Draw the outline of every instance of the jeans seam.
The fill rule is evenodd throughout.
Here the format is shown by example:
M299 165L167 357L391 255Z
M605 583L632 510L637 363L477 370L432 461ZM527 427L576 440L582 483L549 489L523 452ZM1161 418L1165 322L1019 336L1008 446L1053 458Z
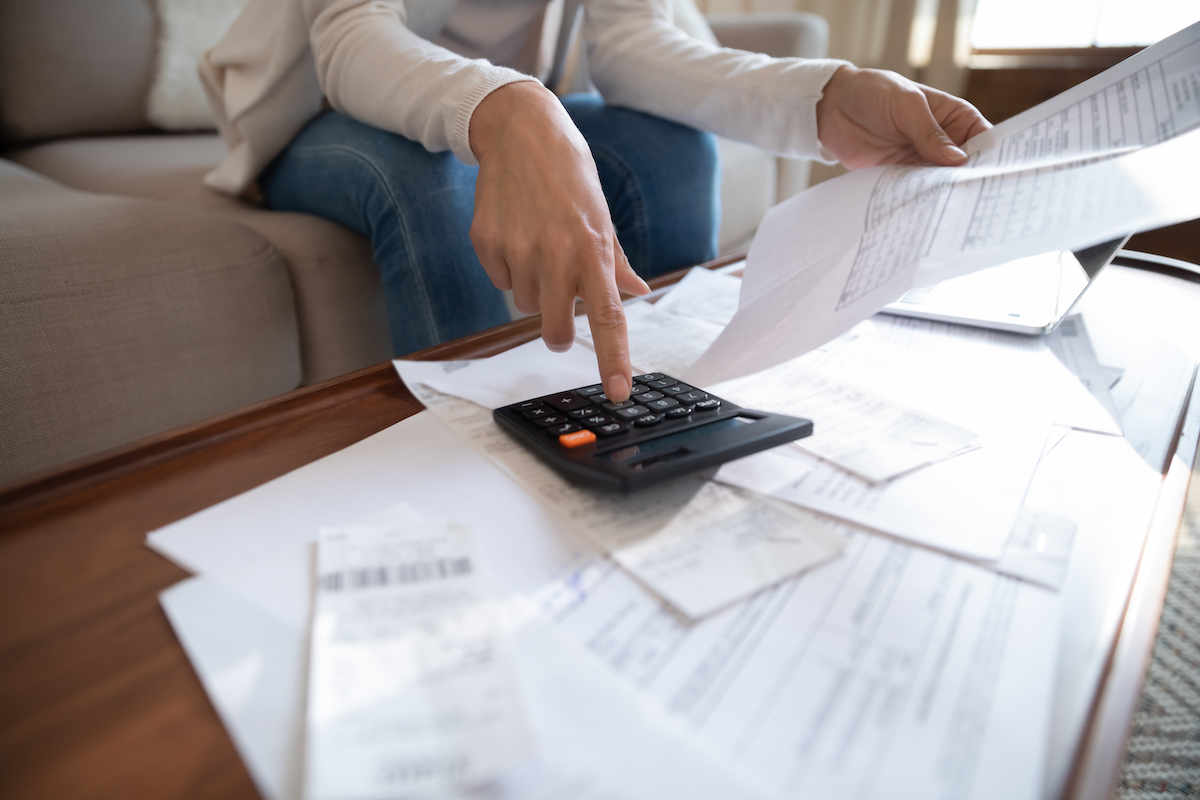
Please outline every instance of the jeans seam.
M425 277L422 269L412 250L412 238L405 218L390 184L381 170L367 157L350 148L340 145L297 145L289 149L288 155L301 157L322 152L335 152L347 155L367 166L384 188L392 213L397 220L403 239L410 267L417 279L415 282L420 296L421 305L425 308L426 324L433 335L433 341L441 341L441 336L436 321L436 317L425 288Z
M596 144L591 146L593 156L597 161L602 160L609 166L622 175L624 180L633 187L634 225L638 251L636 261L645 268L649 263L648 244L648 227L642 189L636 174L619 155L604 145Z

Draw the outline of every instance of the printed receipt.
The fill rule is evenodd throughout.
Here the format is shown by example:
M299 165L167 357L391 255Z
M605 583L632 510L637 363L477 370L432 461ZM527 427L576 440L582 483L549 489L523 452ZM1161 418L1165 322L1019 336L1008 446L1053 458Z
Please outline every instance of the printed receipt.
M366 525L320 531L317 560L317 586L312 627L305 769L305 795L308 800L387 798L435 793L482 782L531 755L532 747L513 674L467 526L442 522L415 522L398 525Z
M751 594L840 554L848 541L835 522L751 490L714 483L699 476L686 477L626 496L583 488L567 481L499 428L492 420L491 411L467 400L430 389L425 382L436 381L446 367L440 362L395 361L396 369L415 396L438 417L522 485L563 520L575 525L635 576L688 617L701 618ZM457 377L462 377L474 362L453 362Z

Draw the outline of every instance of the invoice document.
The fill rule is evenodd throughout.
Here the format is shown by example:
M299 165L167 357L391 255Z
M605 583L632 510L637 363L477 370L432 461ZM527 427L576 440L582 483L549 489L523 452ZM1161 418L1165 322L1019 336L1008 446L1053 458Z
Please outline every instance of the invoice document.
M470 529L454 522L410 520L322 529L317 549L314 611L311 626L305 742L305 800L360 800L463 791L496 779L533 755L533 747L509 655L509 643L501 631L494 599L482 572Z
M780 797L929 798L1032 798L1040 795L1047 741L1060 603L1055 593L911 545L862 533L855 535L845 557L778 586L701 623L689 625L619 571L599 564L586 576L548 588L542 600L553 621L664 708L766 780Z
M737 315L683 379L703 385L753 373L788 360L834 338L911 289L1042 252L1082 248L1131 233L1200 217L1200 99L1192 86L1200 66L1200 22L1064 95L1032 110L969 145L973 152L967 165L955 168L898 166L866 168L816 186L775 207L766 215L748 255Z

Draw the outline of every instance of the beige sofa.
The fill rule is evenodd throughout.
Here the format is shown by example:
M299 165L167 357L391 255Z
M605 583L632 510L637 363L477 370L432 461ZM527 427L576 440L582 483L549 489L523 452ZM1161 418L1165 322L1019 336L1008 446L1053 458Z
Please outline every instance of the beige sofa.
M0 0L0 317L0 483L384 360L391 355L382 291L366 240L322 218L269 211L207 191L199 178L222 157L222 145L213 133L171 134L150 129L145 100L155 67L156 17L152 0ZM725 173L723 242L727 248L747 240L768 206L803 184L805 165L782 162L753 149L724 142ZM784 55L823 56L826 37L823 22L806 14L714 20L715 34L732 46Z

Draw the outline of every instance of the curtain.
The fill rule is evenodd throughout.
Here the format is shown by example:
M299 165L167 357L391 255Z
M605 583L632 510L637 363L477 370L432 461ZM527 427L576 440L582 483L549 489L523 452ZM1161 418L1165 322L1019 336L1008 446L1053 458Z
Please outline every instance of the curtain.
M960 95L965 90L966 62L969 55L969 36L976 0L695 0L701 11L712 14L747 13L762 11L806 11L824 16L830 27L829 56L845 59L863 67L890 69L945 91Z

